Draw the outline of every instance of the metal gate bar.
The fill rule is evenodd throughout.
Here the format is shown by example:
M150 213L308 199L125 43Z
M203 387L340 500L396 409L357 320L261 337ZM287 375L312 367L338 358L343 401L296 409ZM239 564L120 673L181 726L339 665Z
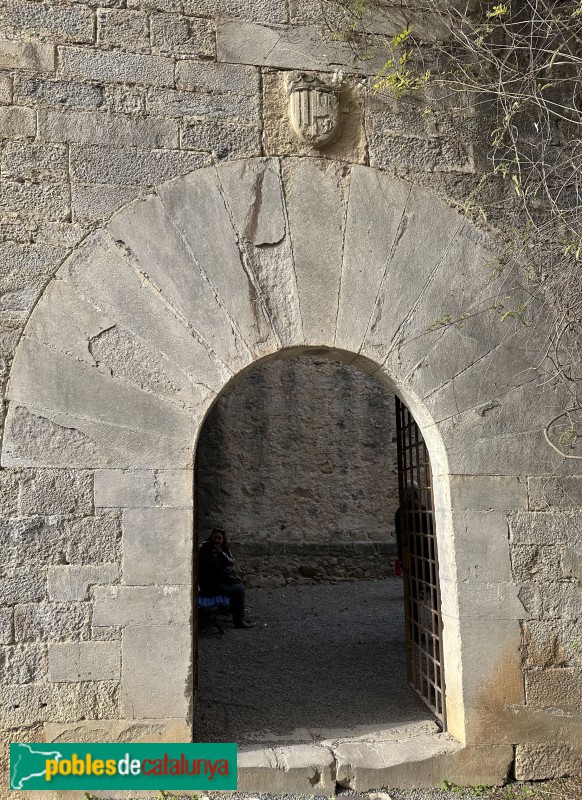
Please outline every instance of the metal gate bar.
M396 397L397 441L400 507L397 517L397 534L400 539L404 585L406 631L407 675L409 684L419 695L445 727L444 673L442 659L442 625L438 568L438 559L430 462L428 452L419 428L407 407Z

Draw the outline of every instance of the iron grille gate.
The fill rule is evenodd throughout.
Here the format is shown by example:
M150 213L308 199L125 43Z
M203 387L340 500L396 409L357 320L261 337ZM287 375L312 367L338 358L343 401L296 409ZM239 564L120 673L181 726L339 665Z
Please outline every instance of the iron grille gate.
M445 726L444 677L442 658L442 621L441 617L437 546L435 531L431 468L427 449L417 424L406 406L396 397L397 440L400 508L397 513L396 526L403 567L406 631L407 675L409 684Z

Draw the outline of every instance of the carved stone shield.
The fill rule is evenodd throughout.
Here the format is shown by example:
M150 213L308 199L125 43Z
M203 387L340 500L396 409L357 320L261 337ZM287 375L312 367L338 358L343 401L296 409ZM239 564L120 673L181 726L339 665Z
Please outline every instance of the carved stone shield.
M339 126L339 100L335 89L327 85L317 77L302 74L290 83L289 111L291 124L294 131L306 142L316 147L322 146L332 138Z

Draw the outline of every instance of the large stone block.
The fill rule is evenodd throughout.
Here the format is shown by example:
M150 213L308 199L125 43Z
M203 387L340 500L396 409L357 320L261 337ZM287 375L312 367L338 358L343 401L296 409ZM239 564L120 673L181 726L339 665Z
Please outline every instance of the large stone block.
M580 610L581 590L579 585L575 583L569 582L546 581L541 587L542 607L542 616L547 619L551 618L567 620L575 620L579 618L580 614Z
M151 28L152 46L154 50L170 54L185 54L206 59L215 59L215 28L212 20L196 18L191 19L173 14L159 13L151 16Z
M285 794L289 792L308 795L316 792L318 796L331 796L335 794L335 760L332 750L328 747L317 744L299 744L286 747L262 748L246 746L239 749L238 762L238 789L243 792Z
M134 586L108 587L96 586L94 590L94 602L93 625L98 627L115 625L146 626L185 625L189 621L192 611L192 589L188 586L138 587Z
M35 644L18 645L0 648L0 671L3 683L15 685L33 683L42 683L46 681L47 671L47 648L45 644Z
M72 185L71 200L74 221L87 225L89 223L101 223L108 219L111 215L140 194L137 188L133 187L95 183L96 184L80 184L75 181Z
M20 36L24 31L28 35L52 39L58 42L66 42L89 43L94 41L94 23L91 9L77 6L68 8L58 5L40 4L23 0L13 0L0 14L0 22L6 30L10 30Z
M34 514L57 514L71 516L83 516L91 513L93 508L93 477L90 472L83 470L69 470L41 469L24 474L20 486L19 511L22 516L30 516Z
M286 346L302 341L301 318L291 243L287 231L287 223L279 161L273 159L257 160L247 163L234 162L222 165L218 171L219 180L243 249L260 291L265 300L265 308L279 341Z
M511 578L511 569L509 553L508 528L507 518L505 512L487 511L453 513L454 539L454 549L458 580L465 582L509 582Z
M217 15L231 17L235 17L262 22L283 23L287 21L287 8L285 0L184 0L184 14L190 14Z
M542 546L557 545L563 547L569 544L575 546L582 546L582 515L579 511L563 512L526 512L522 511L509 516L509 528L512 545L538 545Z
M2 171L4 175L22 179L35 179L51 177L62 179L68 177L68 151L65 145L61 144L51 145L38 145L15 141L5 143L2 153Z
M70 564L94 564L111 563L117 560L118 546L121 540L121 520L119 515L113 512L109 512L64 523L64 529L67 540L66 551L66 561Z
M55 142L98 144L117 146L121 143L125 146L135 145L141 147L161 148L165 147L175 149L178 145L178 129L176 121L155 117L133 118L123 114L110 114L102 112L61 111L41 110L39 114L39 138L44 141Z
M256 67L228 64L211 64L190 60L179 60L176 65L176 85L180 88L192 91L231 93L255 97L259 92L259 76L260 70Z
M156 197L142 203L135 203L115 216L108 226L112 235L126 247L137 259L141 268L155 287L223 361L237 370L249 363L251 357L247 349L235 332L232 322L225 310L218 302L214 291L173 224L171 218L161 201ZM177 212L185 201L183 191L173 203ZM224 246L228 249L231 243L227 242ZM173 258L167 259L170 252ZM203 248L208 243L202 242ZM171 186L177 187L174 181Z
M0 549L3 554L3 566L9 568L26 565L45 566L49 564L63 563L65 559L66 541L62 525L49 518L37 516L35 517L6 520L0 522Z
M22 218L47 220L57 222L66 222L70 217L70 197L66 184L46 181L41 184L10 179L6 178L0 182L0 210L8 214L18 215Z
M529 477L528 482L528 488L531 511L544 511L550 509L570 509L577 510L582 504L582 477L576 476L555 476Z
M48 659L50 680L54 683L64 682L99 681L117 680L120 676L121 668L121 648L119 642L112 642L50 643L48 651Z
M0 69L19 69L37 72L53 72L55 65L55 49L53 45L21 40L10 40L2 39L0 43Z
M12 103L13 97L13 82L12 77L8 74L0 74L0 104L8 104Z
M16 76L14 87L14 98L20 104L25 105L35 101L41 106L55 106L63 108L72 108L94 110L104 107L105 103L105 94L103 86L90 85L72 81L24 76Z
M63 47L59 49L60 63L60 71L63 76L95 81L144 84L150 86L172 86L174 82L174 66L172 60L164 57L102 50L91 50L68 47Z
M397 234L402 224L402 217L411 189L409 185L381 173L355 166L352 170L347 216L336 337L337 345L353 352L358 352L366 334L368 325L397 239Z
M95 475L95 507L116 508L140 508L168 507L187 508L192 507L193 485L193 472L189 470L96 470Z
M217 61L232 64L256 65L281 68L332 72L340 67L354 68L354 55L352 49L348 44L341 42L324 41L320 28L314 27L275 27L247 22L223 19L217 22ZM358 64L355 68L375 75L384 65L382 56Z
M582 770L582 748L579 743L557 745L555 743L547 744L520 744L516 746L515 761L515 778L519 781L536 781L581 774Z
M251 352L257 357L274 351L277 346L258 288L246 269L241 256L235 231L220 188L220 184L215 170L207 169L179 179L160 188L158 193L172 224L184 240L196 264L209 283L219 304L234 322L236 329Z
M303 330L304 342L316 346L332 346L338 310L338 301L341 277L340 266L342 261L345 218L344 201L347 190L343 180L342 169L335 164L297 160L297 163L284 165L284 174L287 208ZM326 230L325 240L321 236L321 230Z
M31 109L11 106L4 108L0 108L0 138L15 139L29 137L34 137L36 132L36 113Z
M7 727L22 725L30 725L40 722L48 721L55 723L77 722L83 718L111 720L118 716L119 699L118 682L114 681L101 682L90 681L81 683L53 684L35 684L19 686L3 686L3 703L0 709L0 723Z
M112 238L102 233L88 243L87 248L81 248L62 268L58 276L72 283L80 294L90 300L95 306L124 321L125 325L147 342L151 343L171 361L179 366L194 380L205 386L219 390L233 374L199 338L179 313L167 303L126 257L122 249L116 246ZM161 267L166 256L159 253ZM233 335L229 328L225 336ZM149 259L145 261L148 269Z
M454 510L463 511L500 511L527 508L527 488L524 482L513 476L491 476L481 475L475 476L453 475L450 482L451 492L451 505Z
M13 640L13 612L12 608L0 608L0 643L5 644L10 644Z
M147 52L150 46L149 22L147 13L143 11L132 11L125 9L97 9L97 43L106 48L112 47L125 50Z
M15 637L18 642L59 641L64 639L77 640L89 639L90 611L90 604L79 602L62 603L42 602L20 604L15 606L14 617Z
M46 593L46 570L44 566L35 567L11 568L9 573L0 578L0 603L8 605L25 602L30 602L45 599Z
M582 656L577 629L569 621L555 620L531 620L523 625L523 645L522 645L525 668L530 669L549 668L571 666L582 666Z
M50 600L59 601L85 600L90 599L89 594L90 588L95 585L110 584L115 582L119 576L119 570L116 564L105 564L97 566L92 565L74 566L66 565L49 567L48 576L48 593Z
M192 511L185 509L138 509L125 511L123 517L123 583L132 585L192 584L192 574L193 526Z
M162 150L156 151L138 148L125 148L113 149L103 146L80 145L71 149L71 173L73 178L81 182L149 186L154 186L175 177L208 164L210 158L200 153L186 153L174 150Z
M186 719L190 716L193 696L192 675L192 641L190 629L183 625L125 628L123 635L123 655L121 712L124 717L137 719L173 717Z
M258 122L246 124L239 121L216 119L204 119L200 120L186 120L183 125L181 143L183 149L205 151L211 153L216 160L239 159L252 157L261 155L261 137Z

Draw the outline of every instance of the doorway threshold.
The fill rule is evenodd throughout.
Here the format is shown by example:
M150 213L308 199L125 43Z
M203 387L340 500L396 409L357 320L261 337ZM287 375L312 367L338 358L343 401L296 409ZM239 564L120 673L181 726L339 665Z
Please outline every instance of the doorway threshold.
M424 788L439 786L443 779L450 779L457 770L454 763L463 746L449 734L443 733L437 723L431 720L407 723L392 723L370 726L361 725L347 730L299 729L284 736L277 736L268 733L247 735L246 739L255 741L239 748L238 765L238 791L271 794L302 794L332 797L342 790L373 791L387 787Z

